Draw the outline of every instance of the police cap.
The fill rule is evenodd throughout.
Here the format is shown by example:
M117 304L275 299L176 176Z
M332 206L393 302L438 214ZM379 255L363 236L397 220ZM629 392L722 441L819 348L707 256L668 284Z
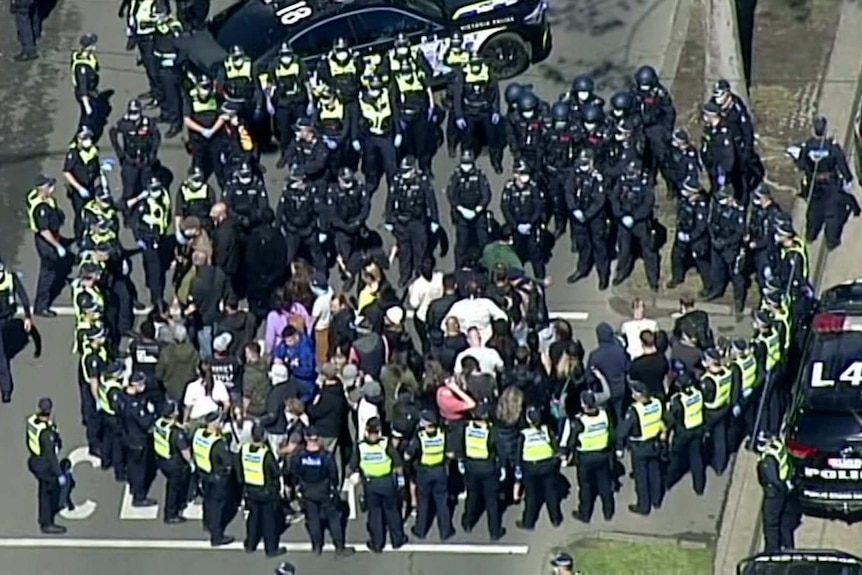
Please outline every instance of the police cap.
M53 409L53 404L52 400L48 397L44 397L38 400L37 407L39 414L44 415L50 415Z
M682 371L677 373L676 380L679 387L684 388L688 388L694 384L694 379L691 374L687 371Z
M732 345L732 350L739 352L746 352L749 348L749 342L742 338L737 338L733 340Z
M77 138L80 139L92 138L93 134L92 130L87 126L81 126L76 135Z
M781 219L776 219L775 224L775 229L776 233L782 236L789 237L795 235L795 231L793 228L792 222L788 219L783 218Z
M165 402L162 408L162 415L166 417L173 416L179 414L179 406L175 400L169 399L165 401Z
M550 565L553 567L562 568L572 568L574 565L574 561L573 557L569 554L565 553L557 553L551 561Z
M781 290L781 286L778 282L778 279L774 277L770 277L763 282L761 290L763 294L777 292Z
M35 182L36 187L42 188L46 188L53 187L56 183L56 178L51 177L44 174L40 174L36 179Z
M631 391L636 394L643 395L648 393L648 389L645 383L637 380L632 380L629 384Z
M96 45L98 41L98 36L94 33L83 34L79 39L79 43L82 48L87 48Z
M581 405L585 408L590 409L595 408L597 404L596 397L594 392L590 390L583 390L580 395L580 399Z
M129 383L132 384L146 387L147 375L142 371L135 371L130 375L129 379Z
M106 334L104 327L101 325L97 325L88 328L82 331L82 335L88 340L92 340L104 338Z
M772 306L777 307L782 304L782 294L778 291L772 291L767 293L764 293L763 298L765 302Z
M522 160L518 160L515 164L513 170L514 174L519 175L528 175L530 172L529 167L526 162Z
M279 56L292 56L294 53L292 48L288 42L283 42L279 49Z
M532 425L538 425L541 421L541 413L539 409L534 406L530 406L526 411L526 419L528 423Z
M161 190L163 186L161 182L158 177L154 176L149 179L148 186L148 190L152 191Z
M759 325L764 326L770 325L773 321L773 317L771 313L767 310L759 309L754 312L753 317L754 321Z
M689 135L686 130L682 129L677 129L673 134L672 138L674 143L678 145L683 144L691 142L690 141Z
M233 45L230 49L229 56L231 58L239 58L244 56L245 54L241 46L237 45Z
M415 156L411 155L406 155L402 160L400 165L400 169L404 171L408 171L416 168L418 162Z
M725 79L720 79L713 84L712 96L717 99L722 97L729 92L730 92L731 88L730 83Z
M708 348L703 353L703 359L708 362L717 362L721 360L722 356L719 350L715 348Z
M715 102L709 101L702 105L701 110L702 114L710 117L719 115L721 112L721 108Z
M754 194L755 198L759 199L772 198L772 194L770 188L765 184L761 184L754 190Z
M122 375L125 370L125 364L120 361L114 360L107 365L105 369L106 373L112 376L118 376Z
M377 76L372 76L368 81L368 89L381 90L384 86L383 81Z
M303 433L303 437L307 440L312 439L316 439L320 437L318 430L313 426L309 426L304 429Z
M295 126L297 130L308 128L312 128L313 124L309 118L302 116L297 119Z
M98 265L93 262L88 261L83 263L79 268L78 272L80 277L85 278L91 278L99 275L101 270Z
M462 164L471 164L471 165L475 163L475 157L473 151L469 149L464 149L461 153L459 162Z
M432 426L437 425L438 420L434 412L427 410L422 410L420 413L420 425L425 426Z
M338 172L338 180L345 181L352 180L354 176L354 172L351 168L347 166L343 166Z

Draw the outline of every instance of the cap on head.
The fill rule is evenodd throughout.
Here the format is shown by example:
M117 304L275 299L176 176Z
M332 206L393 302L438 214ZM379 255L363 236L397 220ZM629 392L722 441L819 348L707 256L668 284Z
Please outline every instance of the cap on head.
M538 408L534 406L530 406L526 411L526 419L529 424L534 425L538 425L541 421L541 413Z
M380 419L377 417L372 417L367 421L365 429L366 434L379 434L382 428Z
M170 417L179 415L179 406L177 402L171 399L167 399L164 404L162 411L162 415L166 417Z
M41 415L50 415L53 409L53 404L52 400L48 397L44 397L39 399L37 405L38 413Z
M129 383L138 386L146 386L147 376L143 371L137 371L132 373L129 379Z
M93 137L93 133L91 129L86 126L82 126L77 133L76 137L81 140Z
M719 350L715 348L709 348L703 352L703 359L705 363L715 363L720 361L722 356Z
M204 419L205 423L209 424L214 423L220 421L221 417L220 413L216 410L209 413L205 415Z
M304 429L303 433L303 437L307 440L314 440L319 439L320 435L317 429L313 426L309 426Z
M647 394L648 390L647 386L641 381L634 380L630 382L630 388L632 392L636 394L643 395Z
M686 144L690 142L689 134L686 130L682 129L677 129L673 134L673 142L678 145Z
M701 110L703 116L710 117L715 117L721 114L721 109L719 105L714 102L710 101L702 105Z
M79 39L79 43L82 48L88 48L97 44L98 38L97 34L91 33L82 35Z
M428 410L422 410L419 417L421 426L426 427L436 426L438 422L436 414L432 411Z
M572 556L566 553L558 553L551 561L551 566L561 568L570 568L574 566L574 560Z
M733 351L744 353L749 349L749 344L747 340L741 338L733 339L732 346Z
M36 179L35 183L37 187L42 188L49 188L55 186L56 182L55 178L48 176L44 174L40 174Z
M595 408L597 405L596 397L594 392L590 390L586 390L581 392L580 396L580 400L581 404L584 408L591 409Z
M251 432L252 441L256 443L261 443L265 440L266 432L264 426L257 422L253 426Z
M765 184L761 184L754 190L754 194L755 198L760 199L772 199L772 194L770 188Z
M772 314L766 310L756 310L753 315L753 318L756 324L760 326L769 326L772 321Z

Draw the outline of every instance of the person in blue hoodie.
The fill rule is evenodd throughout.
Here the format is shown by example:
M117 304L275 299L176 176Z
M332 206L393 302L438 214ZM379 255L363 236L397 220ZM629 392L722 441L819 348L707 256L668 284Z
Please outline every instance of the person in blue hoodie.
M603 374L610 389L610 398L608 402L609 410L613 415L618 425L624 418L628 396L627 376L629 367L629 356L621 342L616 336L612 327L606 322L597 324L596 331L598 346L588 355L587 366L587 372L588 382L592 390L597 391L601 388L593 370L597 370Z
M293 325L288 325L283 330L281 340L274 349L273 358L283 362L288 368L293 379L299 384L301 389L300 400L308 404L313 400L317 392L317 371L315 351L313 343L307 335L299 331Z

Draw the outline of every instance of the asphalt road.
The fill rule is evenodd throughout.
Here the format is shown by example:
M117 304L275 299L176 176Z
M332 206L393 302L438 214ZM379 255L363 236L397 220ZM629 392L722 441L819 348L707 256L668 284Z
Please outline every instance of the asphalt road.
M0 510L0 553L8 572L52 571L106 573L121 568L129 574L158 571L175 572L177 563L218 574L266 564L262 558L253 559L234 549L208 555L199 551L203 535L197 522L169 528L160 522L158 509L137 513L145 518L133 519L123 503L124 488L83 460L75 468L78 486L75 496L82 518L63 520L71 531L62 541L42 539L35 526L35 485L24 464L23 420L40 396L49 395L55 399L57 420L66 443L65 453L71 453L83 440L75 378L75 359L70 353L73 326L70 317L39 322L45 341L45 355L36 361L28 347L13 363L17 387L12 405L0 407L0 433L11 439L0 446L3 493ZM98 32L104 87L115 89L113 121L118 118L129 98L145 90L145 81L132 53L124 51L123 24L115 17L116 3L103 0L66 0L51 13L45 28L46 40L40 61L27 65L12 64L7 58L17 50L9 18L0 19L0 55L5 81L0 88L5 110L0 116L0 255L19 272L31 290L36 280L36 257L25 223L23 199L39 172L59 176L66 147L74 131L78 114L68 75L68 53L83 32ZM523 76L543 96L551 99L566 89L574 74L591 71L605 93L621 87L630 71L644 62L660 67L666 55L675 8L677 0L629 2L602 0L565 0L553 5L554 52L548 60ZM384 571L393 575L465 570L466 555L475 553L476 567L493 569L500 575L537 573L551 548L587 531L571 519L556 531L543 518L537 531L528 535L513 528L519 510L509 510L505 518L510 533L499 546L489 547L482 529L454 538L458 548L435 546L436 535L407 551L376 557L362 552L349 562L352 572ZM707 496L697 499L686 485L672 491L663 509L649 518L629 515L625 506L634 499L630 480L618 497L618 514L611 524L596 519L592 529L669 534L714 534L727 481L710 477ZM554 311L576 312L578 334L588 347L594 344L593 327L599 320L619 324L627 303L596 291L594 279L568 287L563 280L572 268L568 239L564 239L549 268L551 276L560 280L550 291L550 304ZM182 174L189 163L178 138L163 145L161 160L176 174ZM305 573L331 573L332 559L293 554ZM440 190L455 165L443 153L434 164ZM284 538L299 552L307 540L301 524L289 528ZM350 523L348 540L358 545L366 541L362 517ZM282 178L272 166L274 158L267 158L270 194L277 199ZM495 206L503 183L481 159L496 191ZM669 310L655 310L653 315L670 327ZM245 529L235 520L228 532L241 538ZM163 500L163 485L159 479L151 493ZM745 329L725 318L723 330ZM58 197L68 214L69 205L60 190ZM448 214L447 201L441 197L441 214ZM663 70L664 77L672 77L674 70ZM102 141L105 156L109 143ZM67 294L58 303L69 303Z

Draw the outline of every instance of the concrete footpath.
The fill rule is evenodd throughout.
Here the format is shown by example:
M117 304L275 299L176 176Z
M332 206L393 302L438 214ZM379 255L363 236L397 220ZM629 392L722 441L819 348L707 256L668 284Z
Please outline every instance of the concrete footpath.
M832 136L842 143L849 156L853 149L853 123L859 98L862 69L858 56L862 43L862 37L858 32L862 27L862 8L857 3L844 0L842 7L839 28L836 34L819 100L818 112L829 119ZM742 449L736 457L726 502L721 518L719 539L716 551L714 573L718 575L734 574L739 561L762 550L762 537L760 521L760 505L762 494L756 475L756 455ZM862 222L853 219L845 229L842 246L827 256L822 240L809 246L812 276L818 289L862 276L862 261L854 251L862 242ZM837 522L805 517L797 533L796 548L831 548L862 555L862 529ZM793 215L796 229L804 229L805 205L801 202L796 205Z

